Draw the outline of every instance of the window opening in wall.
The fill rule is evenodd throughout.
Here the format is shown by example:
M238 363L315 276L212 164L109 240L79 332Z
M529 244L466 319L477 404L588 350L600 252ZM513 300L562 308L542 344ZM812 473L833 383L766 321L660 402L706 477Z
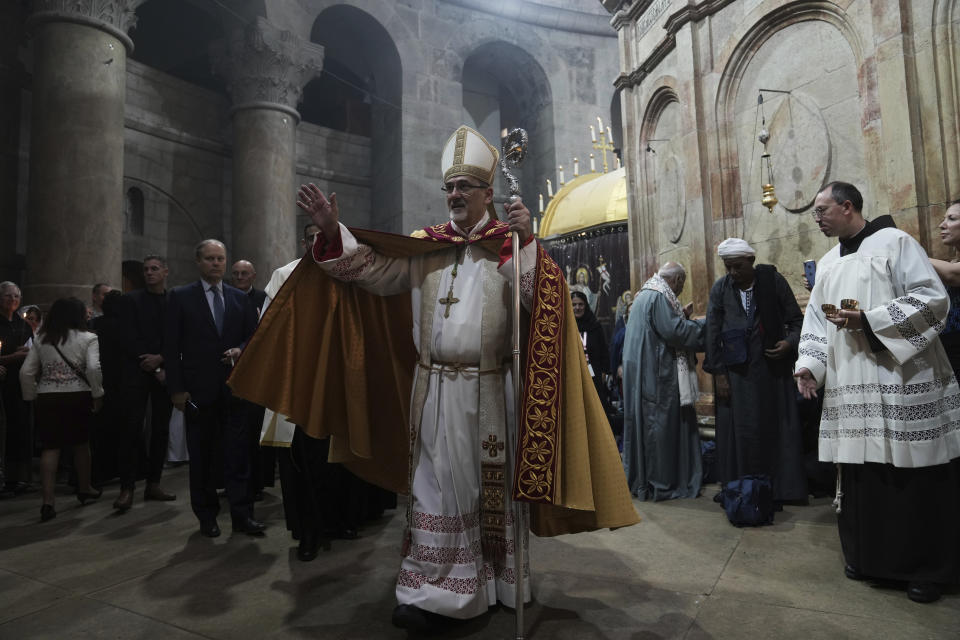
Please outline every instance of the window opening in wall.
M124 232L141 238L144 234L144 197L142 191L136 187L132 187L126 192L124 212L125 219Z
M305 86L300 110L303 121L337 130L369 137L371 136L371 112L372 96L375 92L373 77L361 78L338 60L328 57L324 61L324 72Z

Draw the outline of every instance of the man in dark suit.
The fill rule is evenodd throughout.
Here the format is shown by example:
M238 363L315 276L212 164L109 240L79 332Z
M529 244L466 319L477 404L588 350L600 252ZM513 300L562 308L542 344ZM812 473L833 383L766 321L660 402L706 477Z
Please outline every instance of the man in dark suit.
M217 458L223 456L223 477L229 501L234 530L253 535L262 535L265 525L254 519L252 495L249 490L250 470L250 452L244 401L234 397L226 384L227 376L246 342L253 333L257 320L253 305L244 293L222 282L226 266L226 248L219 240L205 240L197 245L195 254L201 277L199 281L171 290L168 296L163 349L167 385L173 404L184 412L188 451L190 456L190 483L191 505L200 522L200 532L210 538L221 534L216 519L219 508L217 493Z
M256 276L255 266L249 260L239 260L233 264L231 269L232 285L249 296L258 316L263 307L266 294L264 290L256 289L254 283Z
M145 415L148 399L151 407L150 437L146 470L146 485L143 500L169 501L176 499L175 495L165 492L159 485L167 450L172 405L165 385L163 349L164 318L166 307L166 280L169 271L165 257L149 254L143 261L143 274L146 286L125 294L121 315L123 330L123 396L125 403L125 425L118 449L121 492L112 506L122 513L131 508L140 455Z

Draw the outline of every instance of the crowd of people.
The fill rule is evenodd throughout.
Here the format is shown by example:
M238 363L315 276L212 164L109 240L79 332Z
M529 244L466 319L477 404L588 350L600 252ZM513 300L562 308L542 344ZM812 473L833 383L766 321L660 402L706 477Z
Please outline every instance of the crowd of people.
M773 265L756 264L756 250L741 238L727 238L717 248L726 272L711 288L705 318L690 319L691 306L681 307L677 299L686 277L682 266L668 262L645 284L635 297L622 340L622 379L624 420L623 463L632 494L643 500L697 497L702 485L701 447L694 410L697 380L693 364L696 352L703 353L702 369L712 375L715 401L717 478L724 487L751 477L770 484L773 505L805 504L820 467L805 457L805 430L817 434L813 441L819 462L835 464L835 502L847 578L904 582L909 598L920 603L938 600L941 586L960 583L960 556L955 545L960 533L960 389L956 380L960 358L960 263L930 259L915 238L896 228L890 215L865 220L861 193L850 183L832 182L817 195L812 215L823 233L840 241L818 262L814 282L803 281L811 296L803 314L789 284ZM960 248L960 203L951 203L939 228L944 245Z
M682 265L669 261L642 285L609 352L587 297L575 291L567 305L560 270L533 235L529 212L519 199L506 204L507 223L497 222L491 202L499 152L472 129L460 127L442 153L443 188L451 221L415 232L415 240L351 230L339 222L338 202L312 185L301 186L296 204L313 219L303 230L302 255L318 269L301 269L299 259L275 270L265 291L254 289L255 267L245 259L233 263L233 286L226 284L227 248L218 239L196 245L197 281L168 290L166 260L157 254L143 258L144 288L121 294L102 282L93 288L90 309L74 297L55 301L44 316L36 305L20 308L20 289L12 282L0 283L0 371L4 496L31 491L33 450L40 448L41 522L56 517L55 496L62 451L70 451L76 497L82 505L100 498L110 478L120 479L114 509L122 514L134 507L136 481L145 479L143 501L176 501L161 485L172 416L182 415L189 458L189 501L203 536L217 537L221 496L227 499L234 532L262 537L266 525L255 517L254 504L279 471L285 518L303 561L312 561L323 538L354 538L362 521L396 505L395 496L368 484L328 458L366 463L371 476L410 492L393 620L400 627L423 630L479 615L495 604L529 600L528 562L519 565L516 496L530 504L531 532L548 535L627 526L639 521L629 495L646 501L700 496L704 472L695 406L700 395L697 358L714 380L719 482L726 485L745 477L766 477L776 503L807 503L809 470L804 465L803 403L823 402L814 415L819 460L836 464L836 502L847 577L903 580L913 601L934 602L942 585L960 581L960 409L960 263L929 260L920 245L885 216L866 221L860 191L842 181L828 184L816 197L813 215L823 233L840 241L820 260L805 314L776 266L756 263L756 251L742 238L728 238L717 247L726 272L710 290L705 318L691 318L693 305L679 302L687 275ZM518 416L510 357L511 289L516 289L532 330ZM623 415L621 477L615 441L603 416L612 414L604 377L613 376ZM950 206L940 227L944 244L960 248L960 201ZM115 447L90 446L108 422L116 425ZM300 422L245 400L254 394L297 415ZM514 432L526 452L517 461L505 443ZM376 385L376 402L349 406ZM591 450L588 462L578 458L577 442ZM258 368L275 373L277 380L267 386ZM251 339L259 322L271 339ZM550 448L561 432L567 444L558 451Z
M105 485L120 485L112 507L121 515L134 507L136 482L144 479L143 501L175 501L178 497L162 488L161 479L167 462L171 423L182 427L189 463L190 503L203 536L215 537L221 534L217 520L221 496L228 499L233 531L261 537L266 525L254 517L254 502L263 499L263 488L274 485L279 472L288 529L299 542L298 557L306 562L316 557L319 543L326 538L354 539L361 524L392 505L391 496L368 486L339 465L327 463L323 442L304 437L260 447L264 409L232 395L226 381L269 300L265 292L252 286L256 273L252 263L241 259L232 265L232 286L225 283L226 247L218 240L204 240L195 249L199 279L187 285L167 289L169 271L165 257L153 254L143 258L143 287L123 293L102 282L92 288L89 306L74 296L56 300L44 314L37 305L22 306L20 289L14 282L0 282L0 485L3 498L34 491L32 462L39 451L42 523L56 517L57 482L70 484L81 506L101 498ZM310 225L304 231L303 250L311 245L317 227Z

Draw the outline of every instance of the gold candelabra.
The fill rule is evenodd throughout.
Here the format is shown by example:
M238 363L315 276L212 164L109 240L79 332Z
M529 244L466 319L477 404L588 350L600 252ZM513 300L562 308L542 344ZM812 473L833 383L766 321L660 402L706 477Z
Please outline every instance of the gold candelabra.
M598 115L597 120L599 131L595 131L593 125L590 125L591 137L593 148L601 152L602 164L603 173L607 173L609 169L607 158L607 151L613 152L615 148L612 142L612 134L609 126L604 129L601 118Z

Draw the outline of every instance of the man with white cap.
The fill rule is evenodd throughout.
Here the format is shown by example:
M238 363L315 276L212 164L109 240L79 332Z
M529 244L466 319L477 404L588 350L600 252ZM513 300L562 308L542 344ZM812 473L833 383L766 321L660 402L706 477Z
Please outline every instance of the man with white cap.
M728 238L718 245L718 254L728 272L712 286L707 312L707 342L704 369L714 375L717 389L716 416L718 475L721 482L726 483L748 475L766 475L772 480L774 501L802 502L808 499L802 457L802 441L792 369L803 318L791 287L772 265L755 265L755 250L741 238Z
M441 155L443 184L451 221L416 231L411 238L350 229L340 223L336 195L326 196L313 184L300 187L297 203L321 229L311 251L319 270L301 262L269 307L245 355L271 349L273 371L295 370L298 375L266 382L241 361L231 383L248 397L287 414L315 438L335 431L343 421L354 425L333 435L330 454L367 479L410 494L393 624L422 631L445 624L449 618L466 619L482 614L498 601L513 606L516 588L512 500L530 503L532 532L547 535L629 525L638 521L620 468L616 446L586 367L563 274L532 235L529 211L520 200L505 205L508 223L497 222L491 200L499 152L475 131L463 125L448 140ZM529 320L520 425L516 425L510 363L511 287L519 283L524 318ZM513 282L510 231L519 234L520 283ZM518 461L505 443L515 426L524 453ZM272 349L288 335L290 342L316 342L301 349ZM378 453L406 421L397 450ZM384 477L402 462L404 481L397 485ZM399 398L405 416L386 410L392 398ZM377 427L377 416L386 412L385 428ZM264 387L277 388L273 398L265 398ZM306 350L317 354L309 360L297 360ZM529 580L523 580L525 599L529 598ZM361 461L340 455L345 449ZM371 424L369 433L354 426ZM317 327L313 335L299 327Z

